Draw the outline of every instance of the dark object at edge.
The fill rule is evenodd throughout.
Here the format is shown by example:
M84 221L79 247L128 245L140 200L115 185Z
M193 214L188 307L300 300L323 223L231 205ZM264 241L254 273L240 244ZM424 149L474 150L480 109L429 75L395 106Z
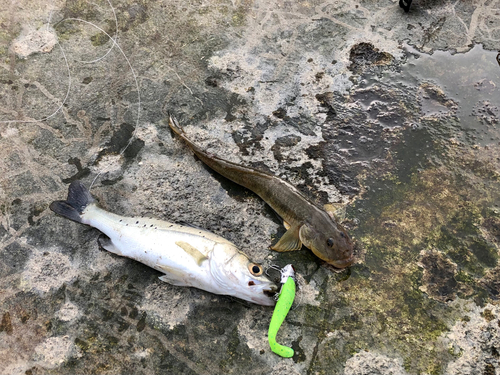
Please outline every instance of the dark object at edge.
M400 7L404 9L405 12L409 12L412 1L413 0L400 0L399 3Z

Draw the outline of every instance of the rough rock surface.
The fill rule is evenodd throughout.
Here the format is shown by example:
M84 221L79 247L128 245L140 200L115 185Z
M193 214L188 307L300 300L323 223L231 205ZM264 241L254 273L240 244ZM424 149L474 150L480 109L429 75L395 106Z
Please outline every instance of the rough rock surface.
M240 1L20 0L0 6L0 374L132 373L137 374L494 374L500 372L499 322L500 162L500 69L497 51L500 32L500 1L414 1L408 14L394 1L302 1L256 0ZM83 180L105 208L122 215L143 215L193 223L230 239L253 259L266 265L294 263L300 277L297 301L278 334L279 341L296 349L293 359L281 359L269 350L266 337L272 309L161 282L158 271L98 249L98 231L55 216L48 208L51 201L65 198L69 182ZM281 220L258 197L210 171L167 129L167 112L173 113L192 139L218 156L269 171L287 180L318 204L339 203L347 207L345 224L356 241L357 262L348 269L334 273L308 250L279 254L268 249L284 232Z

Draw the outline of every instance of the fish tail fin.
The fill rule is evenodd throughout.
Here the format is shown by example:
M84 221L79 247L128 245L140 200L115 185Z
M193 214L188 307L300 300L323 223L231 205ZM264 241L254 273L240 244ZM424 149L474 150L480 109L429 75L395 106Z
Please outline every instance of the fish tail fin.
M178 124L177 120L171 115L169 115L169 125L170 127L175 133L183 138L185 138L184 136L185 134Z
M70 184L68 191L67 201L55 201L50 204L50 209L57 214L74 221L81 223L82 221L81 214L88 205L92 204L95 200L92 196L89 191L81 181L75 181Z

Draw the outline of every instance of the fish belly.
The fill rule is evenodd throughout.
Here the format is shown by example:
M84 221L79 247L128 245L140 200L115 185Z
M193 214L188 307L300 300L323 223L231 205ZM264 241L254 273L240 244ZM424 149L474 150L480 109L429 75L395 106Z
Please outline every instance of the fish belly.
M82 222L98 229L110 238L109 245L104 245L105 249L115 254L133 259L167 275L162 280L174 285L187 286L192 286L216 293L213 289L213 280L210 274L208 261L199 260L201 256L208 257L215 244L213 240L202 235L195 235L189 230L181 230L180 226L159 220L144 218L124 217L110 213L95 206L91 206L82 213ZM201 253L199 257L193 257L193 251L186 253L184 243Z

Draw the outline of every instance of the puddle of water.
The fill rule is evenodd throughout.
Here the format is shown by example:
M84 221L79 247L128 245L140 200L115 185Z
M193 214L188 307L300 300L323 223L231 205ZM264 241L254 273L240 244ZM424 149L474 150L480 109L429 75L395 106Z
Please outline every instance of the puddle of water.
M472 133L476 144L486 145L500 142L500 135L498 131L498 122L500 107L500 67L497 61L497 52L484 50L482 45L476 45L469 52L462 54L452 54L447 51L436 51L431 55L424 54L419 52L411 46L405 45L408 54L407 61L398 72L386 71L378 75L365 79L361 86L368 89L377 85L390 86L406 90L417 87L417 98L420 103L423 116L439 116L453 114L457 116L461 127L464 131ZM372 103L363 101L362 106L369 107Z

